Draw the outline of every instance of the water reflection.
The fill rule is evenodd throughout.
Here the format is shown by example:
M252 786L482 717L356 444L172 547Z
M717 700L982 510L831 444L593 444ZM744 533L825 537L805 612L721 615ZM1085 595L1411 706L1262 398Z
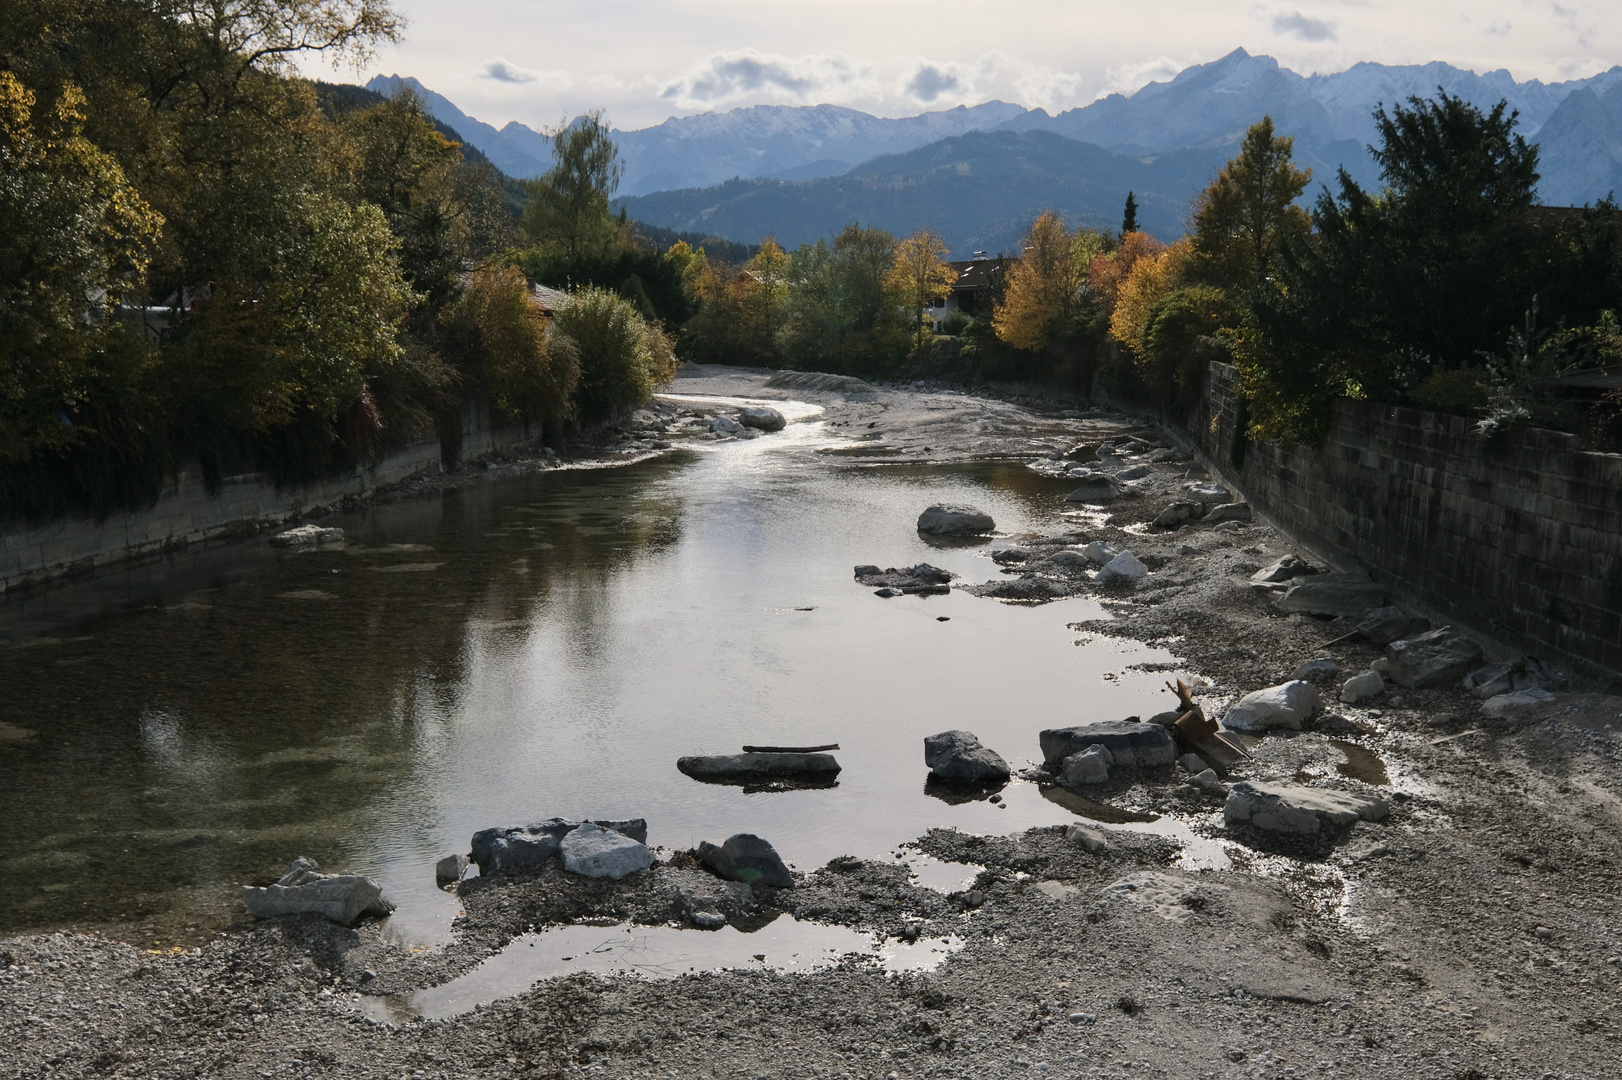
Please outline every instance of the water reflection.
M880 601L849 580L852 565L934 562L975 582L995 573L984 546L930 549L912 526L921 507L939 499L979 503L1010 533L1063 522L1065 486L1016 465L847 468L814 453L830 438L805 422L780 435L605 472L557 472L486 483L342 517L346 546L298 554L246 543L224 562L218 548L160 581L151 568L5 606L0 613L0 841L0 931L95 926L141 942L191 939L240 916L235 885L275 873L295 855L379 876L400 907L395 931L417 941L443 938L456 900L434 888L432 865L482 827L560 816L649 819L653 843L677 848L747 830L766 836L802 870L844 853L875 856L937 824L993 833L1071 819L1028 784L1011 785L1003 802L951 805L923 794L922 737L945 728L968 728L1019 768L1044 726L1141 713L1163 677L1124 670L1166 654L1104 639L1077 650L1064 624L1104 613L1086 598L1026 610L959 594ZM673 767L682 754L732 752L745 743L838 743L845 747L837 788L757 791L691 782ZM58 604L75 618L54 625L47 608Z

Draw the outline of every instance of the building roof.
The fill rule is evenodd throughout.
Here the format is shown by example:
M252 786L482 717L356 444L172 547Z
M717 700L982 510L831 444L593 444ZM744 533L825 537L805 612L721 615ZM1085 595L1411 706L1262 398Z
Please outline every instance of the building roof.
M957 272L957 278L952 287L954 291L990 289L994 283L993 275L998 272L1003 265L1013 260L982 258L965 261L950 261L946 264Z

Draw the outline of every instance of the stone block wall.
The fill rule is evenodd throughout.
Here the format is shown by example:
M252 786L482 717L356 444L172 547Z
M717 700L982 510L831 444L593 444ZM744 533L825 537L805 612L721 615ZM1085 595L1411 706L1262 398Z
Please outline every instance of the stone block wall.
M437 436L399 448L373 465L344 476L297 488L279 488L266 474L252 473L226 477L219 492L210 495L205 488L200 467L194 462L182 468L152 508L111 516L101 521L76 516L33 526L17 525L0 532L0 595L39 582L148 557L290 521L304 513L441 466L441 445ZM487 406L472 403L464 413L462 457L467 458L539 438L539 427L494 425Z
M1622 678L1622 455L1586 452L1574 436L1534 429L1514 430L1498 445L1485 444L1468 418L1347 400L1338 403L1328 437L1321 448L1254 443L1245 448L1242 468L1235 465L1231 446L1238 415L1231 366L1212 364L1207 403L1190 430L1208 460L1238 485L1262 516L1327 557L1362 567L1400 596L1460 625L1537 656L1570 664L1578 674L1610 683Z

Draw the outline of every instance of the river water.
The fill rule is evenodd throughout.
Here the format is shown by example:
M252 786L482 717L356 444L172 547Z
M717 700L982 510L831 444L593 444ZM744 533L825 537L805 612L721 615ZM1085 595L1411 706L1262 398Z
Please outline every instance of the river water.
M883 858L933 825L997 834L1076 818L1026 782L1010 785L1002 802L949 803L926 793L922 737L945 728L969 728L1018 768L1035 757L1041 727L1157 711L1164 676L1127 667L1170 659L1160 651L1097 637L1080 647L1066 623L1105 615L1085 597L1030 608L958 594L881 600L852 581L852 565L933 562L976 582L996 575L986 545L932 547L913 528L919 510L939 499L973 502L994 515L1003 533L1062 525L1068 483L1041 478L1017 462L948 467L843 465L826 451L844 444L805 406L784 434L712 445L613 470L548 472L474 485L322 521L346 529L344 549L292 554L252 540L163 573L149 569L10 602L0 619L0 933L93 927L142 944L195 941L243 917L235 886L274 877L296 854L377 877L399 906L389 931L408 942L444 941L458 904L434 886L433 862L467 846L474 830L553 817L647 818L651 844L677 849L745 830L768 838L792 865L807 870L841 854ZM843 771L833 789L757 793L691 781L674 767L681 754L735 752L745 743L811 744L837 741Z

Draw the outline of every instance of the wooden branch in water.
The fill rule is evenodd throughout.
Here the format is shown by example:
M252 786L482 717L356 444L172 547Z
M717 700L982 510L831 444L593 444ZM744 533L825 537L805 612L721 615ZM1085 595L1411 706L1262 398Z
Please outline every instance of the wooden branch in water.
M746 753L815 753L840 750L839 744L827 744L814 746L758 746L746 745L741 749Z

